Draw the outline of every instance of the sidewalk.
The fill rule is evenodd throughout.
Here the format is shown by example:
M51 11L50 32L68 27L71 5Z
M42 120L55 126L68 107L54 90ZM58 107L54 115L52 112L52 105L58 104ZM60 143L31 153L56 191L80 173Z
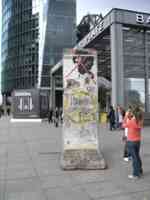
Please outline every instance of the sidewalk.
M56 128L52 125L50 125L46 122L40 123L10 123L8 118L1 118L0 121L0 194L0 200L134 200L150 200L150 128L144 128L143 133L142 156L144 172L144 177L137 181L128 180L127 175L131 173L131 162L129 163L124 162L122 157L123 151L123 146L121 140L121 131L116 131L110 132L104 125L100 127L100 138L101 148L108 165L108 169L104 170L80 171L82 170L68 171L64 171L60 169L60 163L61 141L62 137L61 128Z

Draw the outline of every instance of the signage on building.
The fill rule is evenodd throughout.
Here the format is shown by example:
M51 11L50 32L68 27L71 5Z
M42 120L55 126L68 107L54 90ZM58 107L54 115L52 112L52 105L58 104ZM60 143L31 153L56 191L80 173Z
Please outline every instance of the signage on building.
M83 48L95 38L104 30L104 20L102 21L92 30L83 38L84 39L80 41L75 48Z
M31 93L27 92L15 92L14 96L19 96L17 97L22 96L31 96Z
M146 17L142 14L136 14L136 22L137 22L141 24L150 24L150 16Z
M30 110L31 112L34 107L32 102L32 98L31 97L25 98L21 97L20 96L19 101L18 109L23 112L24 111L28 111L29 112Z
M31 93L27 91L28 92L24 91L20 92L19 90L19 92L15 91L14 93L14 97L17 97L18 107L18 108L21 112L28 111L28 112L32 111L32 110L34 107L33 102L32 95Z

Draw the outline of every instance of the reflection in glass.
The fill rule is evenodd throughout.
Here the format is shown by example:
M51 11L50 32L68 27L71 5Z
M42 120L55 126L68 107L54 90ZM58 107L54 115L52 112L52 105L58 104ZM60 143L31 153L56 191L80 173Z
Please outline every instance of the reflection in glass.
M130 105L137 105L143 107L144 110L145 98L145 81L144 79L134 78L126 78L125 81L125 103L127 107Z
M143 107L145 110L145 64L144 66L145 60L145 34L143 30L138 28L128 27L128 29L124 29L123 32L123 45L124 73L125 93L125 106L127 107L130 105L139 105Z
M8 0L6 1L2 1L2 79L1 83L2 87L2 92L9 96L14 88L15 89L32 88L36 86L37 81L38 59L38 32L39 24L38 19L39 21L38 10L38 0L32 0L20 1ZM32 10L32 6L34 7Z
M45 29L40 26L40 30L41 30L44 36L42 39L40 35L40 41L45 40L42 45L43 50L42 48L40 55L41 63L39 66L39 78L38 85L41 87L49 87L51 82L47 82L46 79L50 79L50 69L62 58L63 50L63 49L67 48L71 48L75 45L76 37L75 27L76 11L76 4L74 0L67 0L63 1L50 0L46 2L46 0L45 0L46 4L46 10L45 8L43 14L47 12L48 12L45 19L46 23L46 25ZM44 21L44 17L42 17L43 19Z

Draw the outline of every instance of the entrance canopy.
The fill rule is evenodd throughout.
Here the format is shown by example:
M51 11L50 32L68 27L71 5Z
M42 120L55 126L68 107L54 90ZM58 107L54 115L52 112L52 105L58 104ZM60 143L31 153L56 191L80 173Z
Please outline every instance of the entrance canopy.
M149 85L150 63L150 14L136 11L126 10L114 8L105 16L103 20L88 33L74 48L77 49L88 48L92 48L97 50L98 60L98 67L99 87L103 87L107 89L111 90L111 104L115 106L119 105L126 106L130 104L138 104L147 110L150 108L150 97ZM51 71L53 76L57 70L62 67L62 60L53 67ZM136 83L137 87L134 87Z

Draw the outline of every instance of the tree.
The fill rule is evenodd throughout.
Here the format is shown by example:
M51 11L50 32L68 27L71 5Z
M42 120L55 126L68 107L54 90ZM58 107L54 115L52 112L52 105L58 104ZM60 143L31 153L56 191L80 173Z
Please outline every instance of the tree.
M138 91L136 90L130 90L126 92L126 98L127 106L130 105L135 106L139 106L143 107L144 106L140 98L140 95Z
M77 28L77 42L78 42L83 39L81 38L85 38L83 37L90 32L90 24L89 24L85 22L83 24L79 24Z

